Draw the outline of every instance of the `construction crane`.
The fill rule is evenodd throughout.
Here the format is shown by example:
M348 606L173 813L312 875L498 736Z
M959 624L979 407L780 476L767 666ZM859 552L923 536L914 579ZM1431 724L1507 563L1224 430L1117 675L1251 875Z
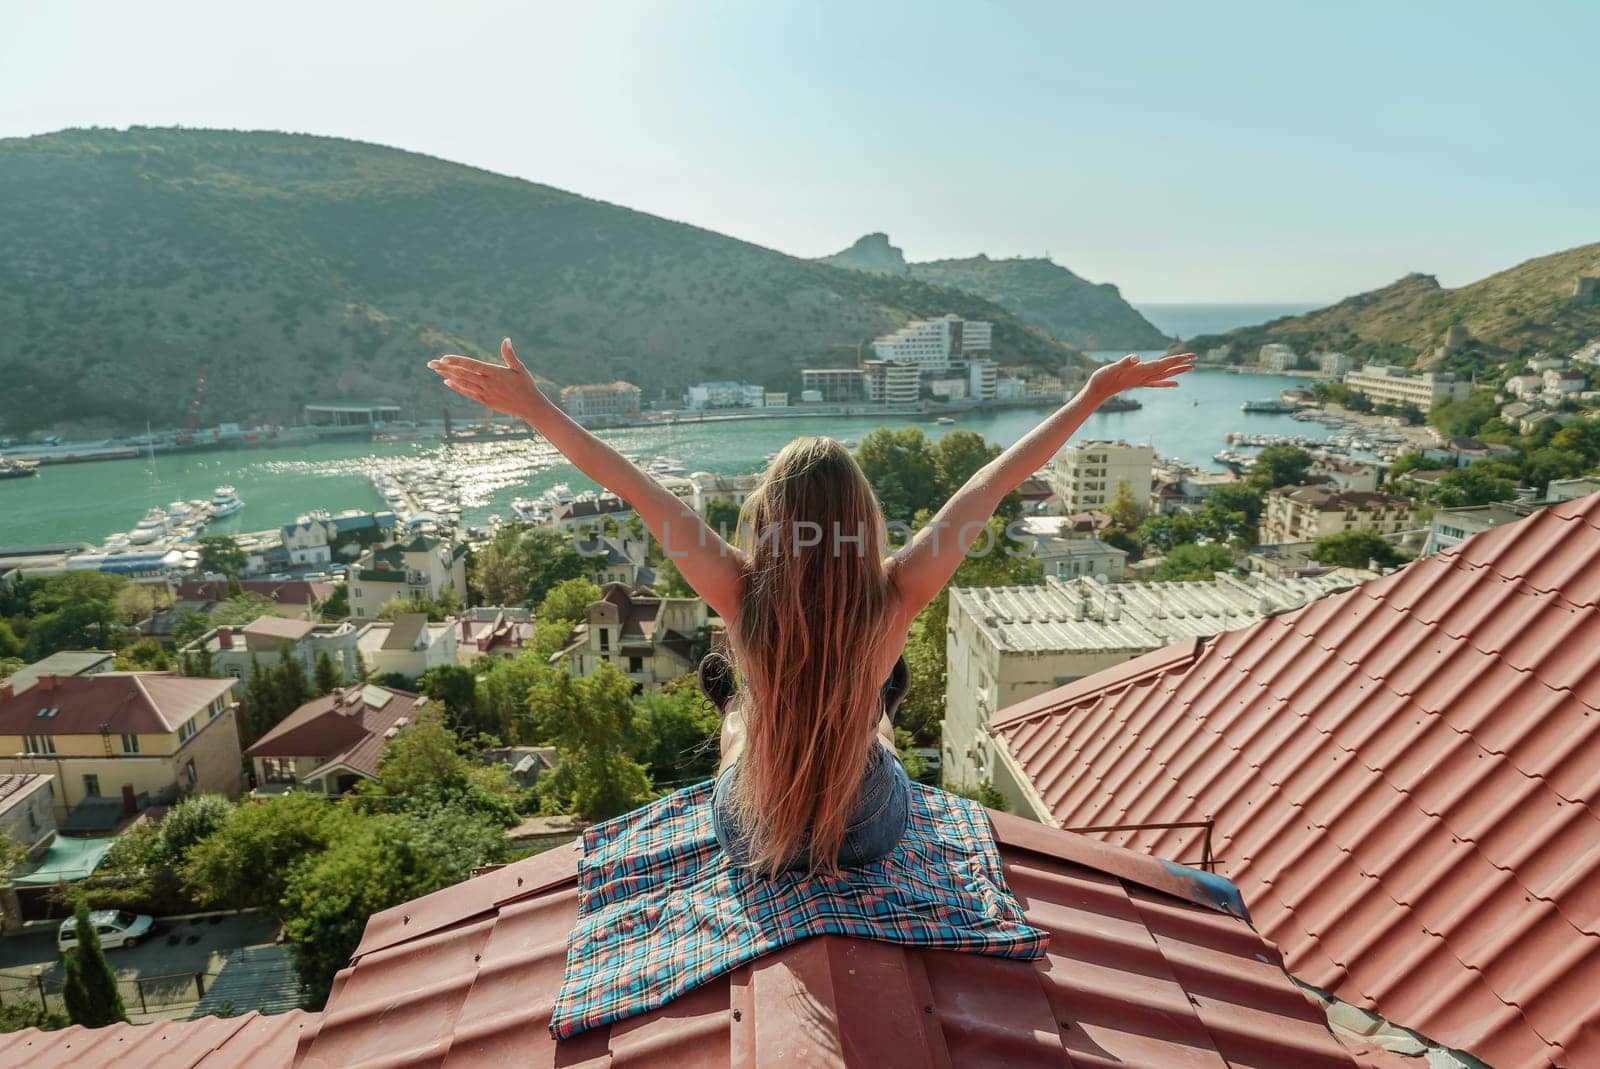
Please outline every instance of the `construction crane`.
M208 362L203 362L200 367L192 398L185 430L177 439L179 444L188 444L192 442L198 426L199 415L204 394L205 382L209 367Z

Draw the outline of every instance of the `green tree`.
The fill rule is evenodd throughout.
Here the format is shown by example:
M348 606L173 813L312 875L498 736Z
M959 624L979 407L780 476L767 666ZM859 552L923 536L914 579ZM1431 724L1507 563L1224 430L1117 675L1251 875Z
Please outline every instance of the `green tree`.
M36 1028L47 1031L56 1030L67 1027L71 1022L65 1015L47 1010L35 1002L10 1002L0 1007L0 1034L16 1032L31 1028Z
M441 665L428 670L418 681L418 689L431 699L442 704L448 716L450 727L459 734L493 732L494 725L485 723L480 716L478 697L478 677L468 668L457 665Z
M1396 456L1389 469L1388 477L1391 482L1397 480L1415 470L1424 470L1428 468L1431 462L1420 451L1410 450Z
M587 606L601 599L602 589L587 578L580 577L565 580L550 589L538 606L535 618L542 622L563 621L573 625L587 617Z
M726 530L730 537L737 531L740 513L739 507L724 499L715 499L708 502L706 506L704 520L711 529L720 533Z
M278 662L273 670L282 710L279 720L310 700L312 693L303 662L293 653L290 643L283 643L279 648Z
M1107 544L1123 550L1126 554L1129 562L1138 561L1142 557L1143 547L1133 533L1123 528L1116 526L1110 526L1101 531L1099 539Z
M1497 414L1498 407L1490 390L1475 390L1462 400L1445 399L1434 404L1428 415L1429 421L1448 437L1469 436L1474 435L1482 425Z
M265 908L281 921L285 915L281 905L287 883L296 868L322 852L340 833L341 822L348 813L346 808L313 793L296 791L263 801L235 807L224 822L190 849L181 874L186 889L204 904L222 908Z
M445 588L436 599L420 591L404 597L397 595L390 598L381 605L378 620L392 621L403 615L420 613L426 615L431 622L441 622L459 612L461 607L459 596L452 588Z
M1451 471L1440 479L1435 490L1435 500L1438 505L1449 508L1488 504L1493 502L1512 500L1515 496L1516 486L1511 480L1494 475L1476 462L1466 467Z
M1381 568L1393 568L1406 559L1394 546L1371 528L1341 532L1319 539L1313 550L1313 558L1323 565L1366 568L1371 561L1376 561Z
M1138 531L1138 538L1142 545L1163 554L1171 553L1176 547L1192 544L1205 533L1205 528L1199 517L1184 513L1178 513L1168 516L1157 516L1143 521Z
M1008 803L1003 793L989 780L985 780L975 785L956 785L946 784L945 789L960 796L978 802L988 808L1004 812L1008 809Z
M1175 546L1150 574L1150 579L1157 582L1174 581L1208 580L1213 579L1216 572L1229 570L1232 566L1232 554L1226 546L1215 543L1209 543L1204 545L1188 544Z
M999 448L990 446L978 433L966 430L954 430L934 442L930 450L937 479L939 498L947 499L999 453ZM936 510L943 502L939 500L923 505Z
M90 648L109 649L119 620L118 597L128 581L122 576L90 571L73 571L26 583L30 621L25 656L30 660L37 660L61 650Z
M1265 490L1288 485L1296 485L1304 481L1309 472L1312 460L1308 452L1295 446L1279 445L1264 448L1257 456L1251 470L1250 481L1260 489Z
M225 797L220 795L200 795L182 801L170 809L159 826L162 846L173 867L181 867L196 844L227 823L236 806Z
M106 960L85 897L78 895L74 909L76 944L64 953L62 993L68 1015L73 1023L89 1028L97 1028L127 1020L115 975Z
M644 742L636 755L646 768L656 786L670 786L697 782L715 774L720 756L717 744L721 728L721 718L716 708L701 693L693 675L670 681L657 691L645 691L634 698L637 733Z
M519 606L535 605L553 587L565 580L585 576L591 569L590 561L577 552L572 536L552 528L513 525L500 529L493 541L475 554L469 576L469 585L481 604Z
M342 684L342 672L327 650L320 650L316 658L313 683L317 695L326 695Z
M205 573L235 576L244 572L248 566L248 556L233 537L226 535L205 536L196 541L199 553L199 570Z
M281 617L284 613L277 603L259 593L243 591L224 600L211 611L211 624L215 627L245 625L263 617Z
M864 437L855 455L858 462L876 495L886 520L908 522L920 511L937 509L942 503L940 496L940 477L931 448L923 431L915 427L898 429L877 428Z
M24 645L22 641L16 634L10 623L4 619L0 619L0 658L7 659L21 659L24 652Z
M212 625L208 617L200 613L188 610L184 610L179 613L173 628L173 642L179 649L193 642L210 629Z
M695 592L682 575L671 557L664 557L661 561L654 566L655 579L652 587L657 594L666 597L688 597L695 596Z
M118 651L113 666L119 671L169 671L172 667L172 659L164 647L154 638L142 638Z
M336 584L334 591L318 606L318 610L323 619L332 621L341 620L349 616L351 612L349 597L349 586L347 582Z
M631 755L639 746L631 682L607 662L586 678L574 679L564 673L552 674L534 687L529 696L531 720L547 729L560 757L556 768L540 777L538 788L542 806L549 813L574 813L586 819L602 819L623 813L647 801L653 792L646 770Z
M1142 521L1142 514L1133 491L1131 481L1124 479L1119 481L1116 491L1104 510L1112 523L1121 528L1128 530L1136 529Z
M1263 506L1262 494L1258 488L1245 482L1218 485L1207 498L1200 512L1200 522L1207 535L1217 541L1229 543L1253 544L1258 541L1258 525Z
M549 652L536 648L539 641L536 627L535 639L519 655L509 658L487 658L480 662L481 672L479 679L480 718L486 730L511 744L541 743L548 740L535 736L528 711L528 695L531 687L547 674L565 671L548 663ZM563 637L568 629L565 624L558 624Z

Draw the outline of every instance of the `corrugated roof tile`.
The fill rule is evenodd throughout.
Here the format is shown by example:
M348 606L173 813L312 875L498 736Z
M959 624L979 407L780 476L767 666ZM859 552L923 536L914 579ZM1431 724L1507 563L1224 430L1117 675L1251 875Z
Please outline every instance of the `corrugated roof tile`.
M1212 818L1220 868L1245 891L1257 924L1306 981L1500 1067L1581 1064L1575 1052L1600 1047L1600 1004L1578 993L1600 987L1600 821L1591 805L1600 781L1600 495L1546 509L1359 588L1165 657L1151 655L1132 703L1126 687L1107 688L1092 678L1032 700L1025 723L1001 711L992 727L1062 826ZM1161 852L1184 842L1174 830L1117 834L1131 847Z

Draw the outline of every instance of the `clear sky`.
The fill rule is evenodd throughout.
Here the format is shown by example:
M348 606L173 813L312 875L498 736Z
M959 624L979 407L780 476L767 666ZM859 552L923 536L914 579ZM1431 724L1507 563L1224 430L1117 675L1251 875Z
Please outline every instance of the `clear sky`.
M276 1L270 4L0 0L0 137L78 126L171 125L283 129L376 141L501 171L699 225L805 257L837 251L865 232L883 230L912 257L1048 255L1088 278L1117 283L1134 302L1331 300L1422 269L1453 286L1540 254L1600 239L1600 3L1568 2L1115 3L780 0L568 3Z

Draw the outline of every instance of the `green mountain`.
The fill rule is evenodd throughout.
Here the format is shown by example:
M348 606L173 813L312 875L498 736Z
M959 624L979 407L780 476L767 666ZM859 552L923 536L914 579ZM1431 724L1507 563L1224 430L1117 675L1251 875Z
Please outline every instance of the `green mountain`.
M1114 284L1093 284L1050 260L1041 258L990 259L987 255L909 264L883 232L864 236L847 249L818 261L854 270L903 277L965 291L991 300L1054 337L1080 348L1129 349L1161 349L1171 340L1122 298Z
M798 388L801 367L845 361L844 350L917 317L951 313L994 321L997 360L1057 369L1083 356L985 299L908 279L864 274L802 260L705 230L478 169L372 144L282 133L136 128L127 131L77 130L0 142L0 249L0 425L8 434L44 427L171 425L185 421L200 364L210 363L201 421L289 421L312 400L388 400L421 417L435 416L456 401L424 366L439 352L489 353L509 334L532 369L558 384L628 378L654 398L703 379L737 377L779 389Z
M1253 362L1260 345L1271 342L1290 344L1303 354L1322 350L1341 351L1366 360L1476 374L1502 371L1507 362L1545 351L1562 354L1600 336L1600 242L1541 257L1456 289L1444 289L1433 276L1413 273L1379 289L1351 297L1329 307L1220 335L1200 336L1181 344L1200 353L1227 345L1235 362Z

